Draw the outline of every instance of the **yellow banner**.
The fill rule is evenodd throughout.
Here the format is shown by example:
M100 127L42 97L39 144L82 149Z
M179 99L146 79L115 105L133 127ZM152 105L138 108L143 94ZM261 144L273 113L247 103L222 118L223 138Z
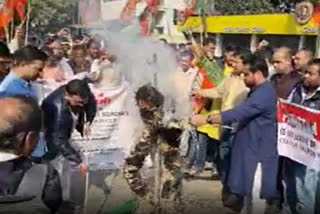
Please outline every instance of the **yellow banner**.
M235 34L263 34L286 35L317 35L317 26L310 20L306 25L300 25L292 14L264 14L262 15L244 15L222 16L210 16L206 18L207 26L207 32L210 33ZM190 30L194 32L199 32L203 24L201 18L197 17L191 17L182 25L178 26L179 31Z

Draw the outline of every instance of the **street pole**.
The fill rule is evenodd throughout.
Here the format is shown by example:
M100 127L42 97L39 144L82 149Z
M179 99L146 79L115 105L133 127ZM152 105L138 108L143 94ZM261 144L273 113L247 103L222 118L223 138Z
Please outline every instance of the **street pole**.
M215 1L216 0L212 0L212 13L214 13L210 15L216 15Z
M215 55L218 57L222 57L223 53L222 54L223 50L223 38L222 34L216 34L216 46Z
M301 35L299 39L299 43L298 50L300 50L304 48L306 40L306 36L302 35Z
M30 3L28 3L27 6L27 10L26 25L25 40L25 45L28 45L29 33L30 18L31 8Z
M200 32L200 41L201 47L203 47L204 37L203 39L204 30L204 26L202 14L202 10L200 9L198 13L199 13L199 19L203 21L201 21Z
M258 42L258 35L254 34L251 35L250 48L251 52L254 53L256 51Z
M316 46L315 57L318 58L320 57L320 26L318 23L317 32L317 37Z

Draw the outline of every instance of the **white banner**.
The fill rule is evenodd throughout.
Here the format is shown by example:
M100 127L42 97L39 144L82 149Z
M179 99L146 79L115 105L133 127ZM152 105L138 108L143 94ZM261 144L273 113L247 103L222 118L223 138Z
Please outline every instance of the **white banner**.
M111 89L91 87L92 92L95 94L98 109L97 114L91 128L92 133L89 138L82 138L79 133L75 131L72 138L73 140L73 144L82 152L94 156L99 159L97 154L109 154L106 161L106 157L101 159L101 161L110 162L121 162L125 156L129 153L133 145L138 139L140 136L142 128L142 123L138 109L135 100L133 91L127 84L123 84L122 86Z
M312 110L299 106L286 103L280 102L278 106L278 149L279 155L287 157L291 159L316 170L320 170L320 143L319 139L320 135L320 112Z

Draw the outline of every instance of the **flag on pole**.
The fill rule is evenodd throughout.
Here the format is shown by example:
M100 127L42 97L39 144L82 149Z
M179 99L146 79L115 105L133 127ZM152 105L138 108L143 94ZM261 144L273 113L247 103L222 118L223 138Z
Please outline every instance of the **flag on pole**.
M312 17L312 22L318 26L320 26L320 4L316 4L316 5L313 12Z
M20 20L23 20L25 16L26 6L27 8L28 2L27 0L15 0L15 10Z
M14 20L15 13L16 13L19 19L22 20L24 19L26 7L27 7L28 1L26 0L3 0L1 6L2 6L0 9L0 27L3 27L7 25L13 20Z
M139 20L140 34L143 36L147 36L151 33L153 22L153 20L159 9L160 4L160 0L128 0L126 4L121 13L120 18L122 20L128 22L132 21L137 15L139 12Z
M152 13L150 14L156 14L158 12L160 4L160 1L158 0L147 0L147 7L148 7L150 12Z
M136 8L136 4L141 1L139 0L128 0L126 4L121 13L120 18L121 20L126 21L131 21L131 19L132 19L134 15L133 15Z
M15 1L13 0L5 0L1 9L0 10L0 27L4 27L12 21L14 16Z

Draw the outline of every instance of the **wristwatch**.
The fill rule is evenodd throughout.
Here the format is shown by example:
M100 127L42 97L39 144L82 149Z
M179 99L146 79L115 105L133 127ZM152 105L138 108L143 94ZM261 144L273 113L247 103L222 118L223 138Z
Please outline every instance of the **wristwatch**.
M208 115L206 119L206 122L209 124L213 124L211 119L211 115Z

